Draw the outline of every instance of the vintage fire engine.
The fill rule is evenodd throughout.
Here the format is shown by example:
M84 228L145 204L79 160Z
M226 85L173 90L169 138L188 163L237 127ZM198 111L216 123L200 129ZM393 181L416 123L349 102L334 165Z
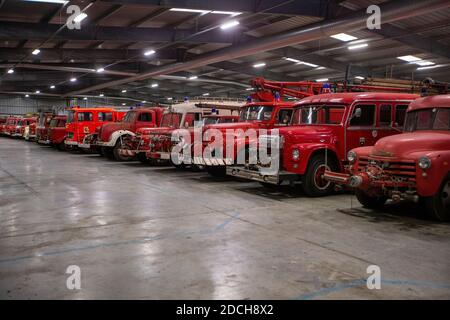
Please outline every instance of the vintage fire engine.
M159 107L155 107L151 108L139 108L128 111L120 123L108 123L101 126L94 135L86 136L84 143L87 144L92 144L101 148L102 154L111 159L114 159L118 161L123 161L131 159L132 157L124 155L119 152L125 142L135 135L138 130L143 127L148 128L156 127L160 125L161 120L164 108Z
M291 126L279 128L278 135L271 135L261 136L259 140L260 151L267 152L277 164L275 171L267 173L267 167L271 167L274 163L252 165L232 166L226 169L228 175L255 180L265 184L279 185L285 181L293 184L297 181L301 182L302 189L308 196L320 196L327 195L333 190L334 186L331 182L324 180L323 176L326 169L342 172L346 163L346 155L348 151L358 146L370 146L383 137L399 133L403 125L406 110L410 102L419 97L415 94L363 92L365 93L339 93L323 94L306 98L296 104ZM274 150L270 149L273 144L272 138L276 140L278 148Z
M36 135L34 138L38 143L43 140L43 137L46 137L50 122L54 114L53 112L49 112L45 111L47 112L41 112L39 116L39 121L36 127ZM29 138L33 138L30 134Z
M151 164L160 161L171 162L171 153L174 143L172 140L172 135L176 130L183 129L187 130L193 142L194 129L195 124L201 126L206 122L223 123L229 123L235 121L236 117L232 115L232 111L238 111L244 102L233 100L204 100L186 101L184 103L172 105L165 113L161 123L161 127L152 129L142 129L131 144L136 149L132 150L137 154L140 161ZM174 164L177 167L184 167L186 163L178 165ZM211 114L213 111L219 113Z
M22 117L16 116L12 116L8 117L4 126L3 134L8 136L12 136L15 132L16 128Z
M59 150L64 151L65 149L65 143L64 143L67 134L66 129L66 125L67 115L56 115L52 117L50 122L49 127L47 131L47 135L41 139L38 143L50 145L57 147Z
M29 127L31 124L36 122L36 118L32 117L27 117L20 119L16 127L15 132L11 135L14 137L24 138L26 134L26 130L27 132L29 131Z
M8 117L6 116L0 116L0 135L4 133L3 132L5 129L5 125Z
M411 103L408 109L403 134L382 138L374 146L357 148L348 152L347 159L349 163L348 173L325 171L325 178L330 181L355 188L356 197L364 207L377 208L383 206L389 198L396 202L402 200L423 201L427 208L427 212L436 219L443 221L450 221L450 95L438 95L418 99Z
M66 127L67 134L64 143L70 148L84 147L83 142L85 136L95 132L97 128L109 122L116 122L121 121L126 112L118 111L112 107L81 108L77 107L70 110L67 118Z
M217 130L221 132L224 137L222 149L220 151L223 155L227 155L226 149L233 149L234 158L220 157L216 157L215 150L211 150L212 158L204 157L206 148L210 148L210 141L204 140L200 148L194 147L194 150L201 150L201 154L193 153L193 164L204 167L211 175L218 176L223 176L226 172L226 166L232 165L236 161L236 157L249 143L246 133L253 129L259 134L260 129L264 129L268 130L273 128L284 127L290 123L293 112L294 101L283 101L282 99L287 96L299 99L320 93L323 88L323 84L314 82L280 82L268 81L262 78L256 78L251 83L256 91L251 96L247 103L241 108L240 118L238 123L209 125L204 127L204 133L208 130ZM230 130L243 132L238 136L232 137L232 145L226 145L226 133Z

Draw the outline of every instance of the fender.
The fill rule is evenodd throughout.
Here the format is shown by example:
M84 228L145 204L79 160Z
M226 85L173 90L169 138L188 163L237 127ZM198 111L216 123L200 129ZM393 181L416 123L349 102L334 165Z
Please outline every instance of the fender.
M100 145L105 146L114 147L116 143L119 138L125 135L135 136L135 133L131 132L133 131L125 130L120 130L113 132L109 141Z
M288 149L283 149L283 169L289 172L293 172L299 174L304 174L307 168L312 154L320 150L327 151L329 156L334 156L339 159L337 150L334 145L330 144L318 143L300 143L291 145ZM292 160L292 152L294 149L298 149L300 153L298 160ZM340 161L338 164L342 170Z

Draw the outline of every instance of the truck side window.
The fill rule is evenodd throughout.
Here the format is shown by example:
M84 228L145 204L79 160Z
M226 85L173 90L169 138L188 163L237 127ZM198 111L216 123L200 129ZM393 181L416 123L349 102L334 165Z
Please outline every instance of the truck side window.
M433 127L434 130L450 130L450 109L446 109L442 108L437 110Z
M99 112L98 115L98 121L112 121L113 117L113 116L112 112Z
M92 121L93 119L93 114L90 112L79 112L78 115L78 121Z
M290 124L291 119L293 111L292 109L281 109L278 113L278 118L277 123L282 125L286 125Z
M150 113L141 113L139 116L138 121L143 122L151 122L152 120L152 114Z
M390 126L392 122L392 105L388 104L382 104L381 106L380 104L379 117L379 125L382 126Z
M395 118L396 126L399 127L403 127L405 120L406 115L406 111L408 107L408 105L397 105L396 107L395 114Z
M375 122L375 105L356 105L354 109L353 110L352 118L350 122L350 126L374 126ZM361 113L360 117L355 117L355 113L357 109L361 109Z

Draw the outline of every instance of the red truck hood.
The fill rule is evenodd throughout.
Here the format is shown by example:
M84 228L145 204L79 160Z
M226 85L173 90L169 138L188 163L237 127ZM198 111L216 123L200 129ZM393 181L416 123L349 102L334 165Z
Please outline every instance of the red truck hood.
M331 136L332 138L335 129L331 127L327 126L311 125L306 125L302 126L291 126L278 128L280 135L284 136L286 142L295 143L300 143L323 142L328 141Z
M450 131L415 131L417 132L405 133L386 137L377 141L370 154L377 156L398 157L407 157L412 154L418 152L422 152L425 154L426 152L444 150L450 150Z

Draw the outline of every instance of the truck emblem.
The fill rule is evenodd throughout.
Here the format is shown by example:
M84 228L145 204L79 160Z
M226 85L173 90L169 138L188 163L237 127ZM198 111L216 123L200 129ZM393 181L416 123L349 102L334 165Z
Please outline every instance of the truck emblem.
M381 150L374 152L374 155L377 156L392 157L393 155L393 153Z
M377 137L378 133L378 131L376 130L374 130L372 131L372 135L375 139Z

